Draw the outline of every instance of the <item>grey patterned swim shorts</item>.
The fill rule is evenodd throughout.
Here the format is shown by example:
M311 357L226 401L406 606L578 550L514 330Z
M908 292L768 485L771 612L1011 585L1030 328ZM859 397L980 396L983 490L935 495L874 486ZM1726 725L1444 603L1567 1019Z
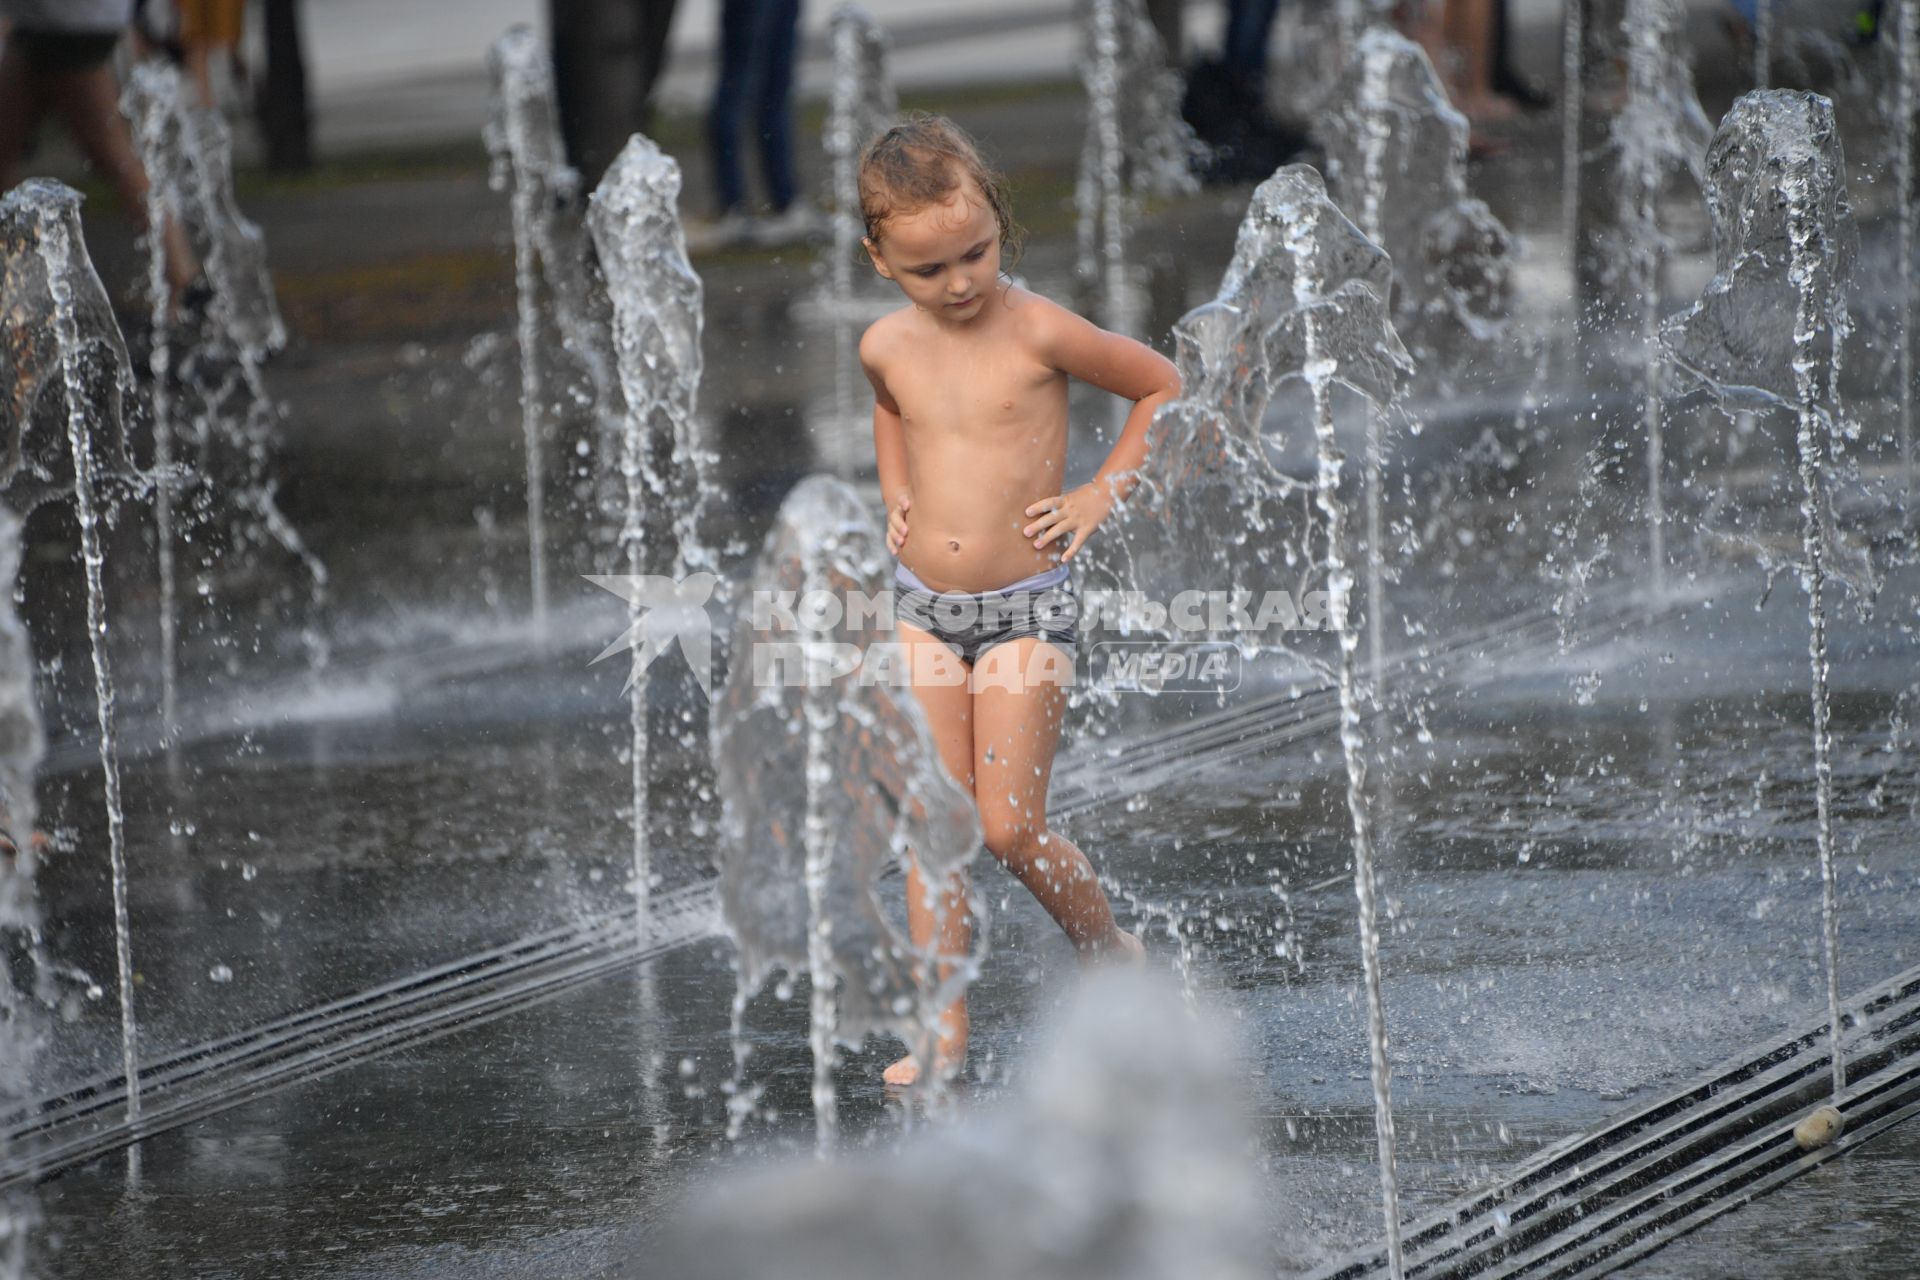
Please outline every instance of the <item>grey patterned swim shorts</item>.
M1001 588L978 593L932 591L904 565L897 565L893 596L895 617L927 630L970 665L996 644L1038 635L1072 655L1077 651L1079 602L1070 582L1068 567L1063 564Z

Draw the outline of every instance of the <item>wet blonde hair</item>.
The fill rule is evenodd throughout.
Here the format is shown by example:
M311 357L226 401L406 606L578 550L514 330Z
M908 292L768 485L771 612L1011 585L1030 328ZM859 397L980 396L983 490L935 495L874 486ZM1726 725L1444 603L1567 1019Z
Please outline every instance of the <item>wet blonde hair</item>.
M867 239L878 245L887 224L895 217L946 202L967 178L973 181L995 216L999 229L1003 271L1018 261L1025 233L1013 220L1003 176L985 163L972 137L944 116L917 112L882 133L864 148L858 166L858 194Z

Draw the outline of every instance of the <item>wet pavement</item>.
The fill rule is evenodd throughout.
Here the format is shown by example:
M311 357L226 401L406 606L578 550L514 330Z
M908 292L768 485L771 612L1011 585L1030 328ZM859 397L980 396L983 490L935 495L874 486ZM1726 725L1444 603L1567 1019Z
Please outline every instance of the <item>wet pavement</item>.
M1771 534L1795 528L1781 439L1736 439L1716 413L1678 414L1671 441L1679 585L1657 609L1639 595L1637 457L1594 496L1580 485L1589 451L1615 448L1632 403L1556 369L1543 380L1509 356L1462 371L1463 392L1426 394L1389 478L1397 693L1381 786L1384 953L1406 1211L1434 1208L1541 1147L1802 1025L1822 1010L1803 602L1786 576L1772 592L1749 552L1702 535L1715 495L1739 493ZM255 194L297 343L270 371L287 411L278 457L285 505L333 571L332 668L304 673L282 564L208 576L216 601L188 622L186 702L199 727L171 758L149 749L127 765L134 941L144 1046L176 1049L625 904L631 865L622 672L586 663L624 624L619 602L569 575L605 568L606 528L561 486L554 650L537 653L526 637L519 422L505 203L473 171ZM725 1142L730 951L711 938L499 1019L235 1107L52 1179L38 1190L47 1273L77 1276L574 1276L612 1273L645 1256L681 1194L811 1143L804 989L747 1011L768 1117ZM1276 1266L1291 1274L1366 1242L1377 1230L1377 1184L1339 746L1330 729L1281 705L1231 754L1166 754L1127 772L1103 768L1089 739L1063 754L1054 793L1076 797L1063 826L1144 911L1157 964L1186 953L1192 991L1231 1014L1253 1097ZM1842 610L1832 632L1844 992L1914 966L1920 900L1913 570L1894 571L1870 620ZM705 257L708 374L701 400L732 501L720 518L738 570L791 484L830 458L831 343L803 306L814 264L792 253ZM1911 1129L1900 1129L1634 1267L1631 1276L1903 1276L1916 1204ZM43 813L62 839L39 878L53 954L110 983L113 970L97 787L57 513L35 526L27 593L56 703ZM1009 876L987 869L994 946L975 1000L970 1108L990 1109L1020 1085L1032 1044L1075 986L1067 944ZM1078 144L1078 103L1056 91L955 112L1001 151L1035 241L1022 269L1041 291L1072 298L1070 190L1057 175ZM1156 205L1140 235L1155 336L1216 286L1246 191ZM1540 125L1510 162L1476 168L1476 190L1526 236L1528 279L1556 280L1549 128ZM153 740L152 595L137 521L124 522L113 564L132 746ZM110 995L54 1028L36 1076L48 1090L114 1065L119 1049ZM902 1120L877 1079L894 1047L876 1042L841 1069L846 1142L889 1144ZM659 831L664 886L696 884L711 873L691 806ZM1563 596L1557 566L1597 550L1600 582L1545 631L1521 625ZM1075 472L1098 463L1102 410L1077 401ZM1140 733L1180 724L1206 708L1166 700L1135 713ZM1522 293L1525 316L1565 317L1558 284ZM1704 274L1695 242L1666 280L1681 300ZM685 795L692 765L665 752L656 786ZM1285 429L1278 455L1299 472L1305 432ZM1249 678L1249 699L1289 678L1276 666ZM664 680L663 722L692 707ZM564 415L557 455L585 429Z

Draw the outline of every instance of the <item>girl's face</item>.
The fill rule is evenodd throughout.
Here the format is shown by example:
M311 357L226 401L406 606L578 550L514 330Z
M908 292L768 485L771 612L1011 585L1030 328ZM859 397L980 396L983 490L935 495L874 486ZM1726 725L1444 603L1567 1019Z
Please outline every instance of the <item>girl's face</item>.
M893 216L878 243L870 239L863 241L879 274L899 285L911 302L943 323L960 324L979 315L987 298L993 294L1000 266L1000 227L991 208L972 180L964 178L946 202Z

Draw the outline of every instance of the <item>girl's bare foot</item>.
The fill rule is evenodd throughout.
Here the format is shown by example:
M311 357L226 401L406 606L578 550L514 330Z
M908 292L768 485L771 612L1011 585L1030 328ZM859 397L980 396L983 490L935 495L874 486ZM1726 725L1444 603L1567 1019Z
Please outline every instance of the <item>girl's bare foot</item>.
M19 854L19 847L11 833L0 827L0 857L11 863ZM50 837L43 831L36 829L30 832L29 847L36 856L45 854L51 847Z
M1145 958L1145 947L1138 937L1116 925L1109 939L1097 945L1090 945L1080 952L1080 958L1083 968L1091 968L1108 964L1132 966L1143 963Z
M968 1023L964 1004L948 1010L940 1019L940 1032L935 1052L937 1069L943 1077L953 1077L963 1068L967 1049ZM908 1087L917 1081L921 1072L921 1063L910 1053L889 1065L883 1072L883 1079L888 1085Z
M1520 105L1515 99L1493 91L1483 91L1472 93L1463 93L1456 99L1456 105L1472 124L1480 125L1505 123L1517 119L1521 110Z
M919 1061L910 1053L889 1065L882 1073L885 1084L902 1087L911 1086L919 1079L921 1071ZM951 1077L957 1074L964 1060L965 1048L961 1046L956 1058L944 1044L936 1053L937 1067L942 1076Z

